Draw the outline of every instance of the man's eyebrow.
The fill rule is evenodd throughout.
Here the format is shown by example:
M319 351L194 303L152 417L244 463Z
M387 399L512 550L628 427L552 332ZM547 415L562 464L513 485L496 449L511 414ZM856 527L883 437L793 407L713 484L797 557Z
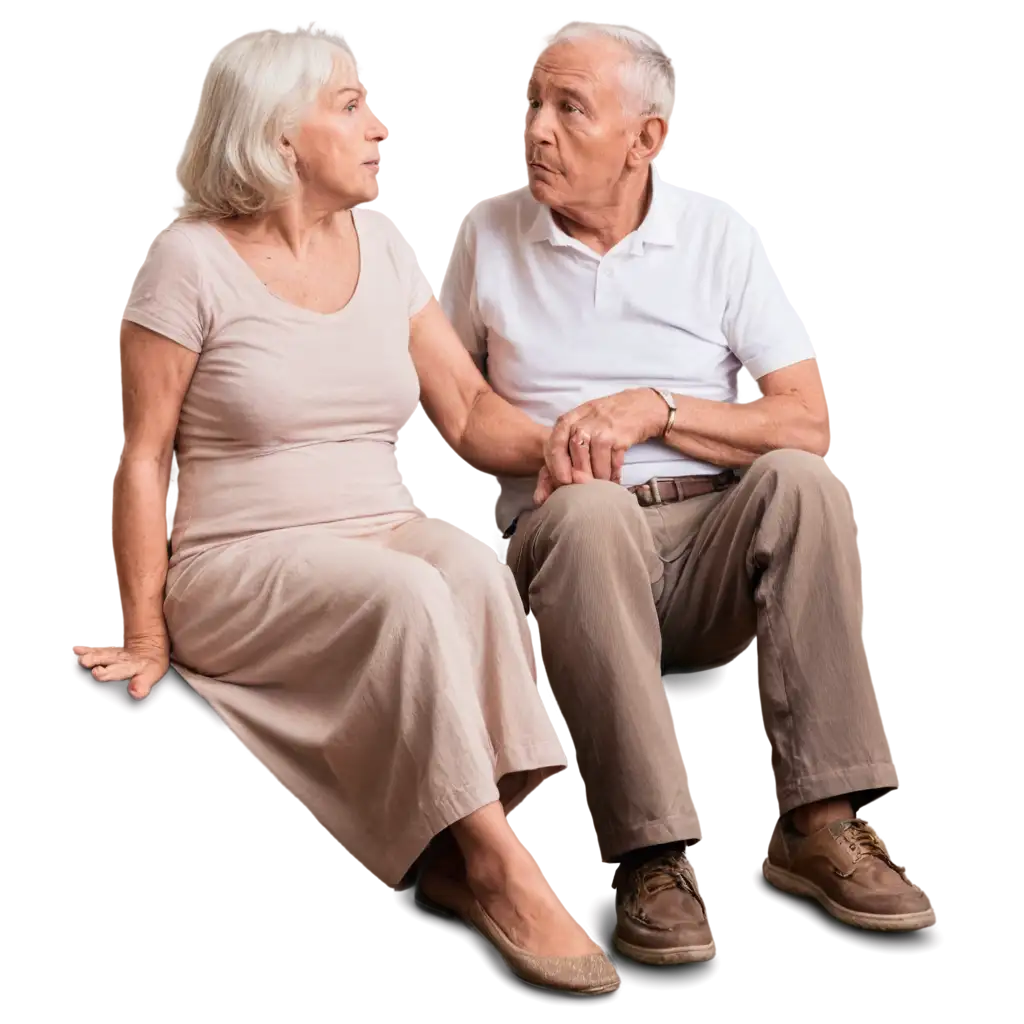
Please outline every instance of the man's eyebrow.
M589 107L589 98L575 88L568 86L557 85L553 87L555 91L561 95L574 101L584 107ZM527 90L528 94L534 92L539 91L539 86L535 78L531 78L528 84Z
M569 87L560 87L559 90L563 95L577 102L582 106L589 106L589 99L576 89Z

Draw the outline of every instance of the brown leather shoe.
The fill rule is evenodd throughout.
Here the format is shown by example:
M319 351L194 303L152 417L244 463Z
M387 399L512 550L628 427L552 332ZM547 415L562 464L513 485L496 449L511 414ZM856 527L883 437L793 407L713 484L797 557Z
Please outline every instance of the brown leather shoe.
M807 836L795 829L786 818L780 818L774 831L763 867L764 876L771 884L788 893L810 897L818 901L830 915L847 924L866 929L888 931L911 931L935 924L935 914L925 893L908 880L904 869L893 863L883 842L861 818L837 821Z
M715 954L715 947L708 922L704 902L699 893L694 871L683 850L658 855L639 863L621 863L611 883L616 890L617 925L613 939L616 949L627 957L646 964L667 965L710 960Z

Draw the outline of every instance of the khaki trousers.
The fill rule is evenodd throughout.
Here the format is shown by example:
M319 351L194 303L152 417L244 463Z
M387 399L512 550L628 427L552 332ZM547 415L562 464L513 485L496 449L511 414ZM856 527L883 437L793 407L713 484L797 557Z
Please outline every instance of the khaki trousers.
M855 808L897 785L861 639L862 603L855 525L849 495L821 458L796 450L779 450L760 457L732 488L674 504L644 508L620 485L602 481L559 488L540 508L521 515L507 553L525 608L536 615L549 682L571 732L603 858L612 862L635 848L701 837L661 675L663 669L695 670L726 663L757 637L760 694L764 724L771 746L780 813L825 798L850 795Z

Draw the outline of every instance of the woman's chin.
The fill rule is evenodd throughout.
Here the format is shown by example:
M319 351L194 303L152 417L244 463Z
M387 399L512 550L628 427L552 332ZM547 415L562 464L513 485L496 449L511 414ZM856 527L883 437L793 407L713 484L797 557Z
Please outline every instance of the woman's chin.
M360 183L359 196L357 202L362 203L373 201L379 196L379 186L375 177L371 177L369 181Z

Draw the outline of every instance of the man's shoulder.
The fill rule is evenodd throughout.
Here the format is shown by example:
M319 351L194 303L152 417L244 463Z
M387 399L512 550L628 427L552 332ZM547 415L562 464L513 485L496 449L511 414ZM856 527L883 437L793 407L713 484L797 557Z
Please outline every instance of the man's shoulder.
M751 226L737 210L725 201L712 196L662 181L661 184L677 209L688 218L692 218L720 225L724 228L733 227L743 230L749 230Z

